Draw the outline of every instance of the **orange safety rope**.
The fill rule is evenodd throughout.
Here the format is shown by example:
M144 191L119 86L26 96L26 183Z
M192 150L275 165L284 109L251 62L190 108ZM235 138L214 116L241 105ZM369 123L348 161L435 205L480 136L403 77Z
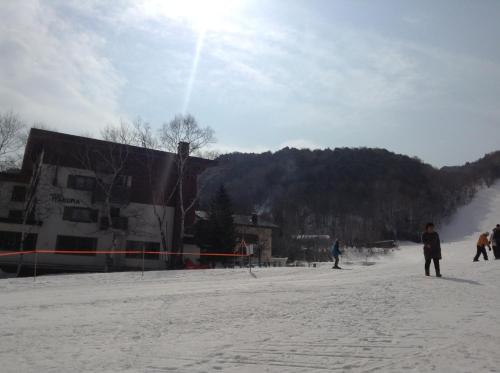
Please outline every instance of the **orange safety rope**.
M118 250L113 251L79 250L30 250L28 251L2 252L0 250L0 257L5 256L27 255L30 254L72 254L76 255L89 254L101 254L134 254L165 255L183 255L216 256L239 257L246 257L249 256L245 254L223 253L196 253L186 252L182 253L176 252L164 251L160 252L156 251L140 251L136 250L132 251Z

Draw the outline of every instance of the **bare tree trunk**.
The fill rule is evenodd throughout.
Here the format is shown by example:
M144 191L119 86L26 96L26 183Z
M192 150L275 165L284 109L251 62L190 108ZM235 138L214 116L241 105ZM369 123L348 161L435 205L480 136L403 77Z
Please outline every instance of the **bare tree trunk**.
M184 195L183 191L184 181L185 163L185 159L183 159L183 154L178 154L179 160L179 204L181 216L180 219L180 228L178 240L178 246L177 250L178 252L177 257L175 261L178 268L182 267L183 262L184 243L185 219L186 213L184 203Z
M44 154L42 150L40 158L36 166L35 171L31 180L30 181L30 186L26 193L26 205L24 211L22 225L21 237L19 251L23 252L27 235L27 223L29 216L30 212L35 208L34 206L36 202L35 193L36 195L37 180L40 176L43 160ZM19 257L18 265L16 272L16 276L19 277L22 271L23 261L23 256L22 253Z

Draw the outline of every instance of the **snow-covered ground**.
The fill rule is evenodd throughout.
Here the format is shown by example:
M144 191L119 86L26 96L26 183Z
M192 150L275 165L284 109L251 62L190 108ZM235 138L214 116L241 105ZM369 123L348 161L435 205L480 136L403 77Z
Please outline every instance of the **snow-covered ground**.
M386 372L500 372L500 261L472 263L477 233L492 228L500 219L500 183L493 188L481 192L466 214L460 213L443 232L449 239L443 246L442 279L424 277L421 245L408 245L370 266L355 261L345 266L346 270L334 271L328 267L255 269L253 277L247 270L225 270L150 272L142 279L138 273L49 276L38 278L36 282L29 278L0 280L0 372L321 372L325 371ZM476 220L467 225L471 213Z

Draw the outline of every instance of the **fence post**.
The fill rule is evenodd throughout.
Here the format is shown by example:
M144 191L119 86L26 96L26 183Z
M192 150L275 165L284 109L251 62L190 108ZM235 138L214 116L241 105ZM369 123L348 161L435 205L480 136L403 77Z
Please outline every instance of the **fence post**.
M144 269L145 263L144 265L145 257L144 251L145 249L143 244L142 255L142 270L141 279L143 279L144 275Z
M33 279L34 283L36 281L37 271L38 252L36 248L35 247L35 252L34 269L34 275Z

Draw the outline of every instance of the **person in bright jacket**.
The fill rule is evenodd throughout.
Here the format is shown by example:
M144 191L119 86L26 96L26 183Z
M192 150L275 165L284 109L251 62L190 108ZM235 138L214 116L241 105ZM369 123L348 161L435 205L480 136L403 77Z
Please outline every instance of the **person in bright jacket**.
M422 242L424 245L423 252L424 250L425 264L425 272L426 276L430 276L430 266L431 262L433 260L436 274L436 277L442 277L440 270L440 265L439 260L443 259L442 258L441 253L441 247L439 235L438 233L434 231L434 223L428 223L425 228L425 231L422 235Z
M336 239L335 242L332 247L331 252L333 259L334 257L335 262L333 267L331 268L334 269L340 269L342 268L338 266L339 260L339 256L343 254L342 253L340 249L340 243L338 239Z
M474 262L478 262L479 258L482 253L484 260L488 261L488 256L486 250L486 246L488 246L491 252L491 249L490 242L488 238L490 232L486 232L481 234L477 243L477 251L476 255L473 260Z

